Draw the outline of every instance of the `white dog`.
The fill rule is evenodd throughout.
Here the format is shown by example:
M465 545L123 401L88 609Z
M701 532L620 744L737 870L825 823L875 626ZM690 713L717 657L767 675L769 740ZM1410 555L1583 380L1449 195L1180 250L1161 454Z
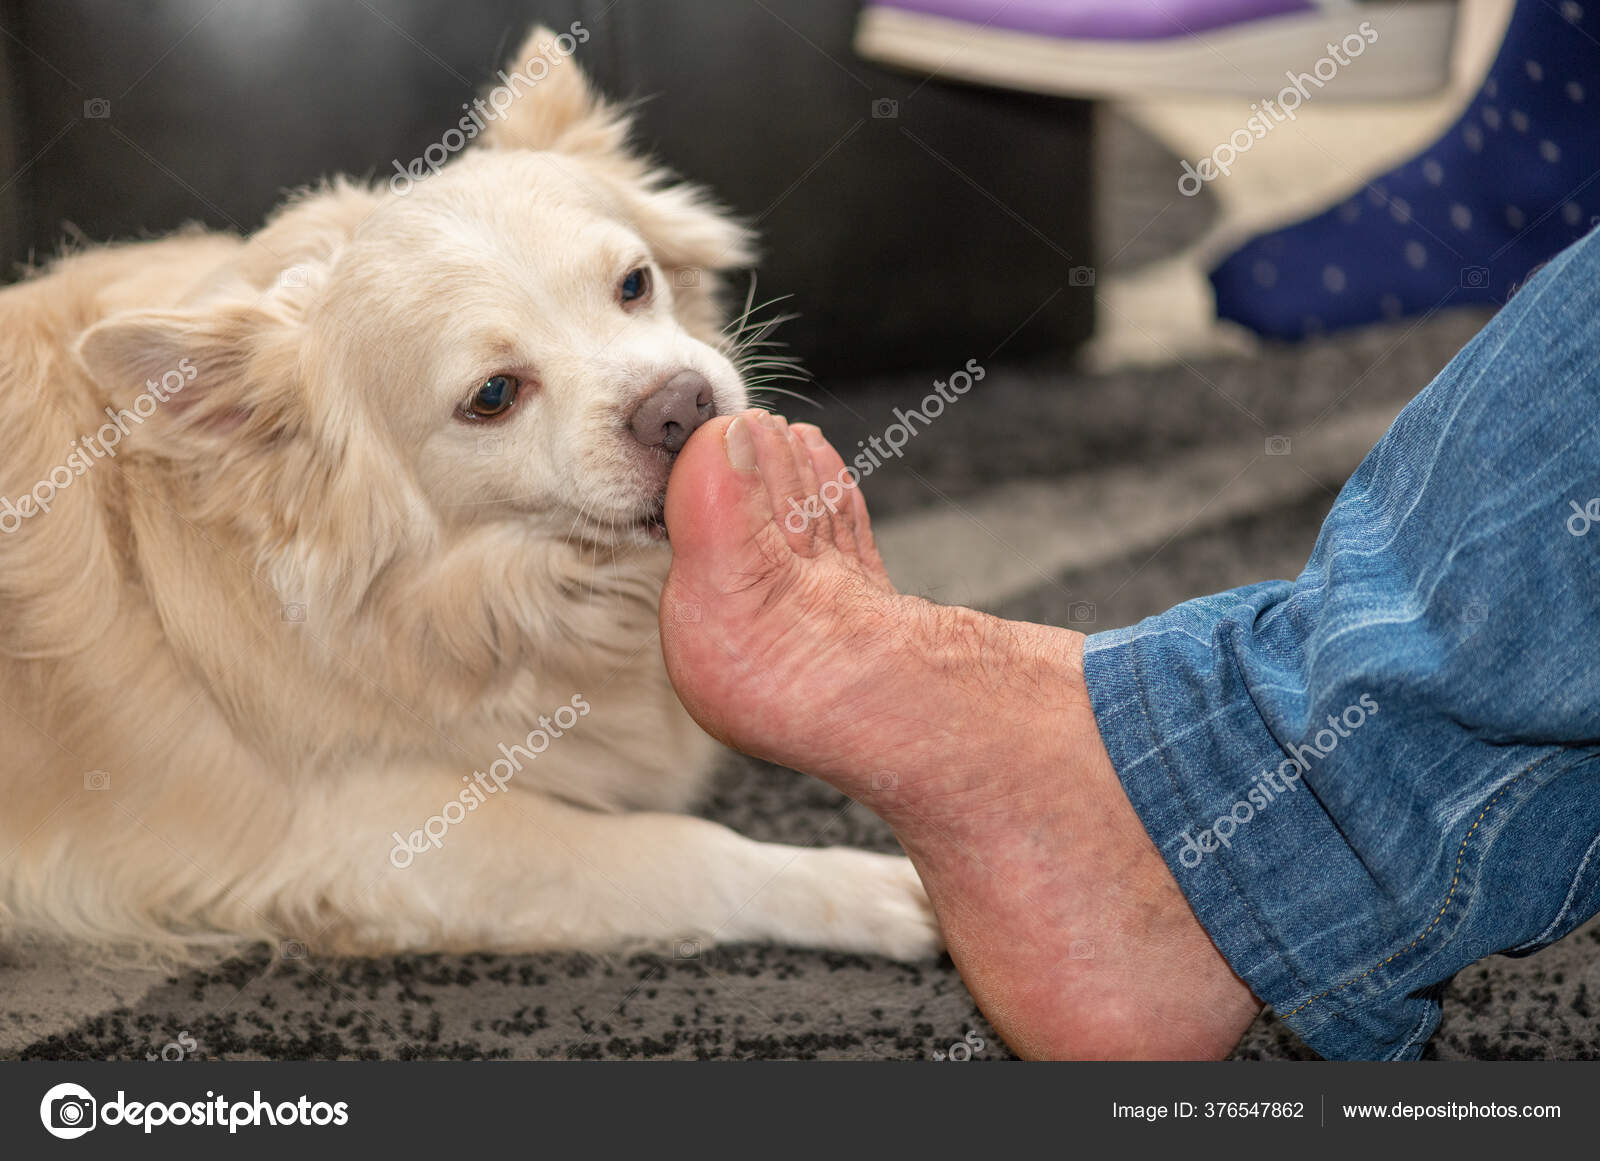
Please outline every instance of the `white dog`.
M656 643L657 604L669 557L659 514L673 455L698 423L747 403L734 347L719 328L716 273L749 262L749 237L703 197L627 152L625 119L593 95L576 66L538 29L517 56L538 79L471 116L473 143L435 173L422 166L368 188L341 181L295 198L252 238L198 232L73 254L0 296L0 928L181 953L201 940L298 940L317 950L616 948L681 940L769 940L918 958L938 948L937 928L908 861L864 852L764 845L681 813L702 788L717 751L677 704Z

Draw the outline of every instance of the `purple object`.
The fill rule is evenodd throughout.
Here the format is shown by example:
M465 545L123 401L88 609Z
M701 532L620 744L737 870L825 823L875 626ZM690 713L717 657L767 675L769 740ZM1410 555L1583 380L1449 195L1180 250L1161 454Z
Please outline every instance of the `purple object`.
M868 7L897 9L1000 30L1008 30L1065 39L1094 40L1149 40L1182 37L1244 22L1311 11L1317 6L1310 0L877 0Z

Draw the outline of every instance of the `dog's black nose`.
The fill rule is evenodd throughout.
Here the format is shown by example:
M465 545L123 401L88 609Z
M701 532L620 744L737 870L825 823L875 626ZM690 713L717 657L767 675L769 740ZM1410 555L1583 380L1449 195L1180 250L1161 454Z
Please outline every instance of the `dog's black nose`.
M693 431L714 415L713 389L707 379L697 371L685 369L673 374L639 404L631 417L630 426L634 437L646 447L661 447L670 452L678 452L684 445Z

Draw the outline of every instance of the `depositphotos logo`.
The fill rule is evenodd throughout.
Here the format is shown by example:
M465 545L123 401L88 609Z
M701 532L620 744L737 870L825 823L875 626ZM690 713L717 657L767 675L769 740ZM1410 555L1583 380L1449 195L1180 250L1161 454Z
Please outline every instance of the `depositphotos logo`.
M257 1089L250 1100L231 1101L208 1090L205 1100L164 1102L127 1101L124 1090L118 1090L115 1098L101 1106L83 1086L65 1082L49 1089L40 1103L40 1117L46 1131L57 1138L75 1139L97 1128L121 1125L139 1128L146 1134L163 1125L226 1127L231 1135L243 1128L274 1126L343 1126L349 1123L348 1102L314 1102L303 1094L297 1100L272 1104Z
M96 1127L97 1104L91 1094L81 1086L69 1083L61 1083L48 1090L41 1102L40 1111L41 1120L46 1130L57 1138L66 1139L78 1138Z

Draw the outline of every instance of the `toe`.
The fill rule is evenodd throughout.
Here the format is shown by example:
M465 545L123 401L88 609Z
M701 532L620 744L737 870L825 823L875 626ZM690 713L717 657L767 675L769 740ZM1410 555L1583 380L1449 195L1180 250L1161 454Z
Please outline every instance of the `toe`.
M798 435L809 464L812 477L818 481L815 494L820 498L822 508L828 518L827 536L839 550L852 557L860 555L854 529L855 509L851 496L854 486L837 451L829 444L819 428L810 424L795 424L792 428Z
M851 488L849 499L852 516L852 528L856 540L858 557L867 573L886 589L892 589L893 585L876 546L865 500L860 487Z
M664 515L673 549L675 573L681 569L730 576L761 573L763 561L770 566L773 511L768 489L760 470L757 440L764 436L756 411L729 417L718 417L699 427L679 454L668 482Z
M803 556L815 556L835 543L835 530L833 516L826 502L822 484L803 433L808 425L790 425L785 432L795 473L796 492L782 498L783 525L793 551Z
M762 414L753 433L759 470L767 488L769 504L790 552L803 557L814 557L832 539L826 513L821 504L814 470L803 445L782 416Z
M892 590L892 585L877 549L866 504L858 476L847 468L840 454L827 440L819 428L809 424L795 424L794 428L805 442L814 470L821 481L820 494L825 508L831 516L834 542L838 549L857 560L863 572L882 588Z

